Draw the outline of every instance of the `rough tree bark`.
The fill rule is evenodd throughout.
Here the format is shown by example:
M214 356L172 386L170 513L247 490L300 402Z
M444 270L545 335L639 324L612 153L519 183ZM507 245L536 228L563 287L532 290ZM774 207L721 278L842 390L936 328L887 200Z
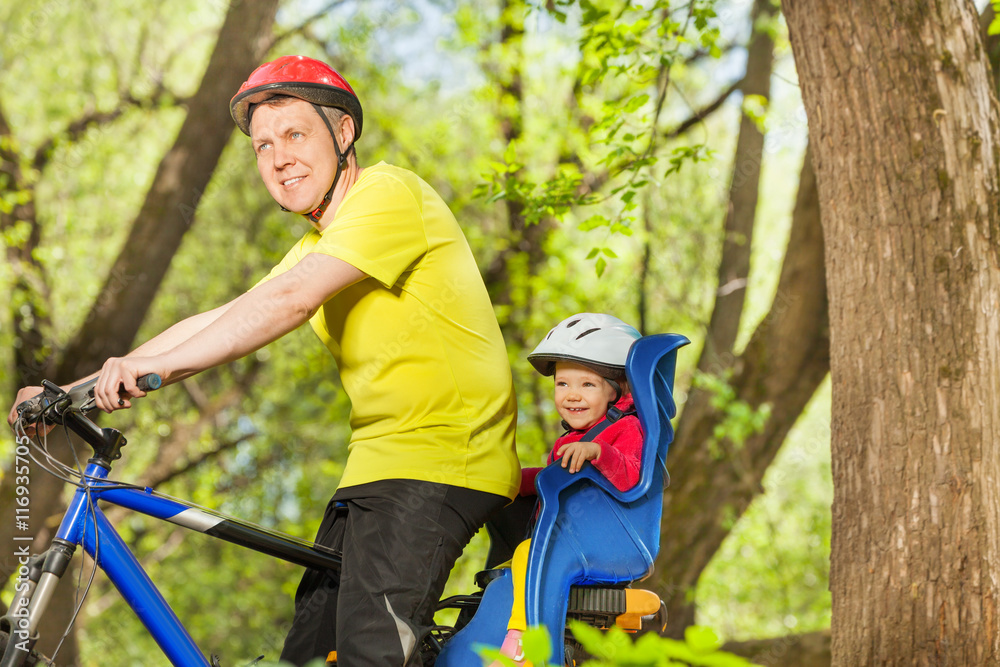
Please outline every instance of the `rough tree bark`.
M64 383L94 370L106 357L127 352L184 233L189 229L199 193L206 188L233 128L226 103L251 69L259 63L270 38L278 0L263 0L251 3L233 3L226 16L200 88L188 103L189 113L172 148L162 160L154 183L132 228L132 232L90 314L71 345L61 355L54 378ZM41 525L62 506L63 483L37 470L31 477L32 527L47 535L50 527ZM68 624L73 609L72 582L66 580L57 591L57 596L43 620L41 651L50 651ZM0 543L13 544L13 486L5 483L0 489ZM60 652L60 664L77 664L77 649L72 633ZM0 579L7 580L18 564L9 552L0 558ZM33 366L39 373L47 364ZM40 379L36 376L24 378L28 382Z
M990 26L996 18L996 13L992 5L988 5L984 11L980 18L980 28L984 43L985 51L992 71L995 95L1000 99L1000 34L988 34Z
M1000 439L1000 246L998 104L973 3L955 0L910 3L880 0L785 0L784 6L807 114L822 207L830 301L834 504L831 567L833 663L837 665L997 664L1000 658L997 611L1000 544L1000 452L995 445Z

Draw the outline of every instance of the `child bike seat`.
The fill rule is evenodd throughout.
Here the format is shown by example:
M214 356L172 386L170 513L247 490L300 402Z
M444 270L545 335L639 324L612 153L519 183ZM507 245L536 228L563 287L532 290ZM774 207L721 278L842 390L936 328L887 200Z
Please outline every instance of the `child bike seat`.
M573 475L558 465L547 466L535 479L541 507L531 546L526 578L526 609L528 626L546 625L552 639L552 665L562 665L564 657L563 635L571 586L624 584L644 578L650 573L659 549L663 489L666 476L665 458L674 432L669 420L677 414L673 390L677 350L690 342L685 337L673 334L660 334L639 339L633 344L626 362L626 371L644 434L639 483L628 491L619 491L590 464Z
M526 578L527 625L546 625L552 639L551 665L563 665L565 623L573 587L574 609L601 607L588 602L589 592L604 593L580 588L587 585L619 587L648 575L659 550L663 487L666 477L665 458L674 433L670 421L676 414L673 389L677 350L690 342L681 335L663 334L640 338L632 346L625 366L644 436L639 484L622 493L589 464L573 475L558 465L547 466L535 479L541 507L534 531ZM471 620L446 643L435 663L436 667L465 667L478 663L477 646L499 646L503 641L514 595L509 568L490 572L479 606ZM524 526L533 512L533 501L519 499L499 524L495 516L489 533L493 542L487 567L495 567L510 557L514 547L524 536ZM614 610L620 625L634 629L639 619L623 618ZM623 607L647 610L648 605L636 605L626 600ZM627 598L631 591L620 590L621 598Z

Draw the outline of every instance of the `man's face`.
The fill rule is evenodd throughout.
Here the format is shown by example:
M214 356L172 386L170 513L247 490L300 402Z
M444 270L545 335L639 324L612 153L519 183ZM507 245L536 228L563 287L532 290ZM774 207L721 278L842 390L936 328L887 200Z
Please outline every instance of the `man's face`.
M252 143L256 156L258 170L266 187L277 203L291 211L304 214L316 209L329 189L336 173L336 155L332 138L323 120L312 105L302 100L293 99L276 105L260 105L253 113L250 127Z

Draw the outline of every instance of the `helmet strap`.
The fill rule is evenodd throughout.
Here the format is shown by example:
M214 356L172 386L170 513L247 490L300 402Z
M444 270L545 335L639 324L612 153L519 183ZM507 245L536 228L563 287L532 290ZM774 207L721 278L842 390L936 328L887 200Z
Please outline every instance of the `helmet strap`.
M337 169L332 183L330 188L317 208L309 213L303 214L311 223L318 224L325 213L332 200L333 193L341 175L346 158L354 151L354 143L353 141L346 151L341 152L335 132L328 118L319 104L312 103L313 108L317 111L329 131L334 144L337 160Z
M621 386L619 382L613 379L609 378L604 378L606 382L610 384L615 391L615 397L609 404L609 409L614 407L619 400L621 399L622 395L622 390Z

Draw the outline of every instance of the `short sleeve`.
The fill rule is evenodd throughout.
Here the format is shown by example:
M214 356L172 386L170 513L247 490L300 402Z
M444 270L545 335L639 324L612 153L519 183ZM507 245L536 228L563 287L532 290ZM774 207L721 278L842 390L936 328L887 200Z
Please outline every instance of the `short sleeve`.
M426 252L428 247L419 197L419 184L408 184L393 174L377 171L355 183L333 220L311 251L329 255L349 263L389 288L395 285L402 274L414 265Z

